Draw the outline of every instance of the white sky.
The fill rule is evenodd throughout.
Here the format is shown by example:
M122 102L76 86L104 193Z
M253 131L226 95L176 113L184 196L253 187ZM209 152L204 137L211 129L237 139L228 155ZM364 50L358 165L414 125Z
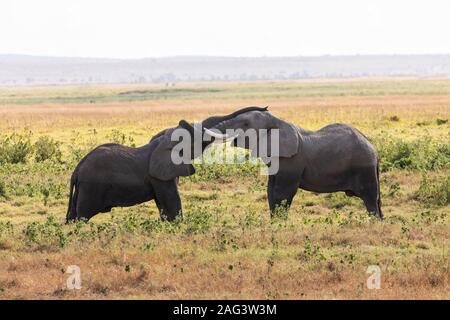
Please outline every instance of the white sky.
M100 57L133 58L184 55L259 56L279 56L339 54L430 53L450 53L450 0L320 0L297 1L278 0L274 1L254 0L93 0L0 0L0 53L16 53L36 55Z

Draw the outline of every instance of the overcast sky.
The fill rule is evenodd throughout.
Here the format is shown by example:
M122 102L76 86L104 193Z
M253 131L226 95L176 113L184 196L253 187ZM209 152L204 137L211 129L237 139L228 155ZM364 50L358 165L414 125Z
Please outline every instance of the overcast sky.
M185 55L250 56L269 56L378 54L427 53L450 53L450 0L341 0L275 1L253 0L129 0L122 1L104 0L0 0L0 54L13 53L36 55L131 58Z

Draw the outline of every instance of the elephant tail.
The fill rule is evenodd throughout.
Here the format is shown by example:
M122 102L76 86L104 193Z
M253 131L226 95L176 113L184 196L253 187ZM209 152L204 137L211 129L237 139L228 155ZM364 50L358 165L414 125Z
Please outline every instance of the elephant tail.
M377 204L379 216L380 219L383 219L383 214L381 208L381 188L380 184L379 169L379 159L377 159L377 166L376 170L377 178L378 189Z
M68 204L68 208L66 216L66 223L68 223L76 218L76 207L78 192L78 188L76 187L77 181L77 175L76 171L72 174L70 184L70 191Z

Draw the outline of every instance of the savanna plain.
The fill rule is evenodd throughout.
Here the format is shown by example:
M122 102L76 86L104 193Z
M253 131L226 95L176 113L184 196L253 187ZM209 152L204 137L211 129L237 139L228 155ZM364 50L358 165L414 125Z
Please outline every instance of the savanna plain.
M450 243L450 79L381 79L371 80L180 84L174 86L158 85L102 85L0 88L0 299L272 299L450 299L449 247ZM354 126L364 133L377 148L380 159L383 221L368 216L360 199L347 197L344 193L316 194L299 190L287 216L282 212L270 219L266 195L267 176L260 175L260 164L250 161L243 150L236 151L242 155L235 164L195 164L196 175L180 178L179 189L183 204L183 218L171 223L160 221L154 201L128 208L114 208L111 213L99 214L88 222L65 223L71 172L82 157L98 144L116 142L132 146L144 145L160 130L177 125L180 120L201 120L211 115L229 113L241 107L251 105L268 106L273 114L306 129L315 130L333 122L343 122ZM67 268L72 265L80 266L81 290L69 290L66 285ZM369 289L367 268L372 265L380 266L381 274L381 289ZM216 145L207 152L220 152L222 145Z

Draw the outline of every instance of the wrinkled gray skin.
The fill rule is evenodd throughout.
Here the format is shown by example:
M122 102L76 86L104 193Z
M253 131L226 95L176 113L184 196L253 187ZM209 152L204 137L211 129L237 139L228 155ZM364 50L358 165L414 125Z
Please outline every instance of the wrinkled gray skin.
M329 125L317 131L310 131L297 127L270 114L266 108L262 111L237 112L237 116L229 118L219 123L211 128L225 134L227 129L279 129L280 142L279 147L279 172L268 177L268 199L270 208L273 213L278 206L284 206L287 210L299 188L318 193L327 193L343 191L349 196L356 196L363 200L369 214L376 214L381 220L383 216L381 209L378 158L376 150L363 134L356 129L348 125L338 123ZM238 137L232 142L234 146L249 148L248 142ZM257 150L252 150L253 155L259 156Z
M181 212L182 207L177 187L177 177L193 175L195 171L191 163L176 165L171 161L171 151L180 141L171 141L171 134L177 128L172 128L162 131L153 137L149 143L141 147L135 148L125 146L118 144L105 144L97 147L83 158L76 167L72 175L70 185L70 194L66 222L81 219L88 220L95 215L101 212L109 212L114 207L126 207L131 206L154 199L163 220L173 221ZM196 129L184 120L180 121L178 128L183 128L189 131L193 140L195 130L202 130L202 131L239 114L235 113L229 116L219 117L211 117ZM201 152L215 140L202 142ZM194 154L194 143L191 152L193 158L201 154ZM239 111L258 110L260 108L249 108Z

